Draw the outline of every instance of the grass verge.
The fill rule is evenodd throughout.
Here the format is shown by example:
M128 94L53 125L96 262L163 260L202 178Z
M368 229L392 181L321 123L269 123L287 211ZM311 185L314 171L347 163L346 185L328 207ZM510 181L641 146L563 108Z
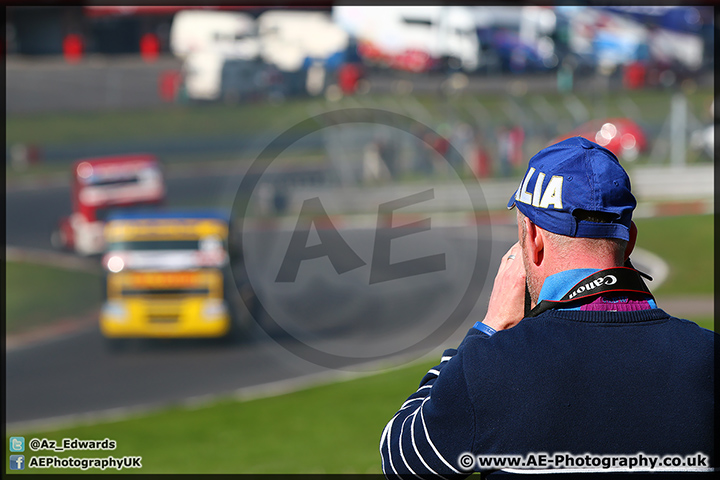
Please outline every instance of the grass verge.
M274 131L280 131L327 108L341 108L345 103L329 103L323 99L300 99L289 100L281 104L257 103L233 106L221 104L207 105L174 105L167 108L155 109L97 112L53 113L7 116L6 121L6 146L18 143L38 144L67 144L117 140L198 137ZM655 89L612 92L600 99L595 93L577 93L577 97L591 115L626 116L630 104L647 120L664 118L668 114L671 95L667 91ZM469 107L479 104L489 118L506 118L507 100L510 95L482 94L462 94L449 98L433 94L426 94L413 97L436 121L447 121L450 108L459 115ZM532 106L541 96L561 116L569 115L565 105L566 95L556 93L546 95L530 94L513 99L534 117L538 115ZM713 89L703 88L688 95L690 109L700 118L704 118L713 96ZM355 97L357 101L382 108L383 105L397 105L398 95L374 95ZM594 112L598 104L604 105L602 111ZM473 117L467 114L468 121Z
M99 307L102 297L100 276L96 274L67 270L50 266L8 261L6 265L6 333L16 333L29 330L35 327L52 323L64 317L76 317Z
M714 317L696 316L698 317L687 318L696 323L701 327L714 331ZM673 314L675 313L670 313Z
M317 100L297 100L279 104L261 103L238 106L217 105L193 106L176 105L167 108L98 112L52 113L10 116L6 120L6 144L24 143L35 144L58 144L89 143L130 139L139 140L212 136L242 132L250 133L288 128L288 119L302 120L307 117L307 109L318 102Z
M714 294L714 215L690 215L641 219L636 220L638 235L636 246L654 253L666 261L670 269L668 278L654 293L658 295Z
M280 396L246 401L223 400L214 405L194 409L175 407L162 412L116 422L70 428L52 432L26 434L26 442L33 438L46 438L59 441L63 438L100 439L109 438L117 441L117 448L112 452L37 453L62 456L87 457L138 455L143 457L141 473L381 473L378 449L380 436L386 422L399 405L417 386L423 373L438 362L434 360L368 377L315 387ZM33 453L26 450L26 463ZM20 436L24 432L10 432Z

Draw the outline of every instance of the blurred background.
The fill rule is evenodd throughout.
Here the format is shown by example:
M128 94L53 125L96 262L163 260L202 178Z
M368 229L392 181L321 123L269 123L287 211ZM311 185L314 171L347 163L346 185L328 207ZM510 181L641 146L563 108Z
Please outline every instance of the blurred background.
M119 443L114 455L143 455L143 473L379 473L377 446L382 428L445 348L456 346L472 323L482 319L499 258L517 239L514 213L505 209L533 153L558 140L579 134L612 150L629 173L638 203L635 218L640 231L634 264L654 277L650 285L662 309L713 329L714 61L715 9L703 6L415 7L70 6L66 7L7 7L4 46L6 66L6 423L9 434L53 438L112 438ZM378 240L393 245L388 259L378 257ZM314 257L307 252L318 243L329 248ZM298 235L304 250L288 248ZM418 270L418 258L435 258Z

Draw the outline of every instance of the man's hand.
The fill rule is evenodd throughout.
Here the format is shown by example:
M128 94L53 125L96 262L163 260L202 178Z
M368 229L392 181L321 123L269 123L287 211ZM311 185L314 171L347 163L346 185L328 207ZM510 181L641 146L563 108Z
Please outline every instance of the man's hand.
M486 316L483 322L497 331L513 327L523 319L524 315L525 286L526 276L521 248L519 243L515 243L503 257L497 274L495 278Z

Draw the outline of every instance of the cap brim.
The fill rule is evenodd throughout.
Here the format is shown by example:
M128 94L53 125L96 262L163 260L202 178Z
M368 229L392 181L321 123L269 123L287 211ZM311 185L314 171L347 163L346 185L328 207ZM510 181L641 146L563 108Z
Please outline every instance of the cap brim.
M507 205L507 209L510 210L515 207L515 195L513 195L509 201Z

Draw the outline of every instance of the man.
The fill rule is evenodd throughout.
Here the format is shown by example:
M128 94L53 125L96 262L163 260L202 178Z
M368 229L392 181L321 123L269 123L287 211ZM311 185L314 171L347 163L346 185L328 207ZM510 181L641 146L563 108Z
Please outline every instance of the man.
M611 151L578 136L545 148L530 160L528 171L507 208L517 207L518 241L501 260L484 321L476 323L459 346L444 353L440 365L430 370L383 431L380 446L383 470L387 477L463 477L475 471L503 470L522 473L534 468L558 469L594 467L594 471L705 470L712 465L713 441L714 333L688 321L675 318L659 308L629 259L638 232L630 217L636 205L627 175ZM659 458L669 454L695 457L680 460L684 465L659 466ZM513 465L490 462L512 454L526 463ZM525 313L526 287L533 310Z

